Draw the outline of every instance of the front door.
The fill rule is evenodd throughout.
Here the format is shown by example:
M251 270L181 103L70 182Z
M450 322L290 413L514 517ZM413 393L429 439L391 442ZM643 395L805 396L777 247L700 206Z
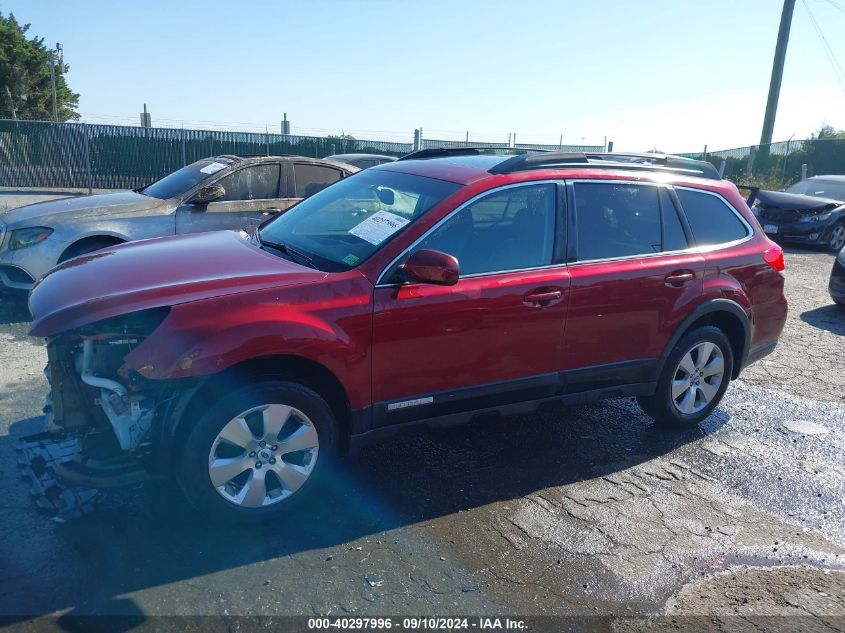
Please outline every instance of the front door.
M657 361L669 338L702 294L705 260L691 245L689 230L677 212L671 188L649 184L579 181L569 184L572 234L569 256L572 279L566 332L562 349L564 367L567 371L567 392L582 391L656 380Z
M220 199L205 205L197 205L188 201L177 209L176 218L177 233L190 233L230 229L251 231L270 215L282 211L294 202L280 197L280 163L271 163L250 166L234 171L221 178L214 183L223 187L226 194Z
M563 335L570 275L562 260L563 231L559 231L562 199L555 184L544 183L507 187L488 194L456 210L405 253L426 247L456 256L462 273L454 287L414 283L398 283L395 274L404 257L385 272L374 292L373 379L374 425L378 426L448 414L552 395L558 388L559 348Z

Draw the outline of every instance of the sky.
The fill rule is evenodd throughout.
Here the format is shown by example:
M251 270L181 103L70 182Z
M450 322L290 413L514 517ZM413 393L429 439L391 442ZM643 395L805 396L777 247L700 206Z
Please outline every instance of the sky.
M70 87L79 94L83 121L137 124L145 102L155 125L184 125L196 128L277 129L286 111L294 134L351 133L357 138L410 141L416 127L428 138L506 141L510 132L525 143L571 143L602 144L607 137L620 150L687 152L733 148L759 142L782 4L781 0L314 0L230 1L0 0L0 12L14 15L50 44L63 43ZM845 129L845 81L837 76L810 19L809 8L839 63L845 62L845 0L797 0L773 139L805 138L824 123Z

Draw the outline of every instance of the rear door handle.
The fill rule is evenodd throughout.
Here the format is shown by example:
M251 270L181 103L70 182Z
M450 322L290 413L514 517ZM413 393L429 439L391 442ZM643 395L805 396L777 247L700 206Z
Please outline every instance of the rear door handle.
M558 301L562 298L562 292L559 290L548 290L550 291L534 292L529 293L524 296L524 302L540 306L545 306Z
M675 271L667 275L664 279L664 281L667 286L680 287L695 279L695 275L694 271L684 270Z

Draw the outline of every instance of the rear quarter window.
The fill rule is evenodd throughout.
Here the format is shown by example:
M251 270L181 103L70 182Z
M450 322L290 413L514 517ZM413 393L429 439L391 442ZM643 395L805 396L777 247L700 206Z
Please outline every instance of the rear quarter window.
M697 244L701 246L707 246L727 243L742 239L750 235L749 230L730 206L719 197L715 195L694 190L677 188L676 192Z

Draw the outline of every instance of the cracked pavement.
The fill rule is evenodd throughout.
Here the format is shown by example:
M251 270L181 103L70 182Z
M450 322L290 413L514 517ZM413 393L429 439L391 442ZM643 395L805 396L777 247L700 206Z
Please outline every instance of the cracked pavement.
M662 615L741 619L764 615L800 616L822 631L845 627L845 371L845 309L833 306L825 292L833 255L789 249L786 258L790 318L778 349L731 385L720 408L697 429L667 432L654 427L632 399L616 399L584 406L551 407L535 414L399 436L369 447L333 476L310 508L280 524L249 530L203 525L167 483L150 483L112 493L92 516L66 525L52 524L37 514L14 467L13 437L34 431L46 385L40 373L47 358L42 342L28 338L25 306L3 298L0 331L0 483L2 487L0 615L28 617L59 613L152 615L421 614L620 615L646 618Z

